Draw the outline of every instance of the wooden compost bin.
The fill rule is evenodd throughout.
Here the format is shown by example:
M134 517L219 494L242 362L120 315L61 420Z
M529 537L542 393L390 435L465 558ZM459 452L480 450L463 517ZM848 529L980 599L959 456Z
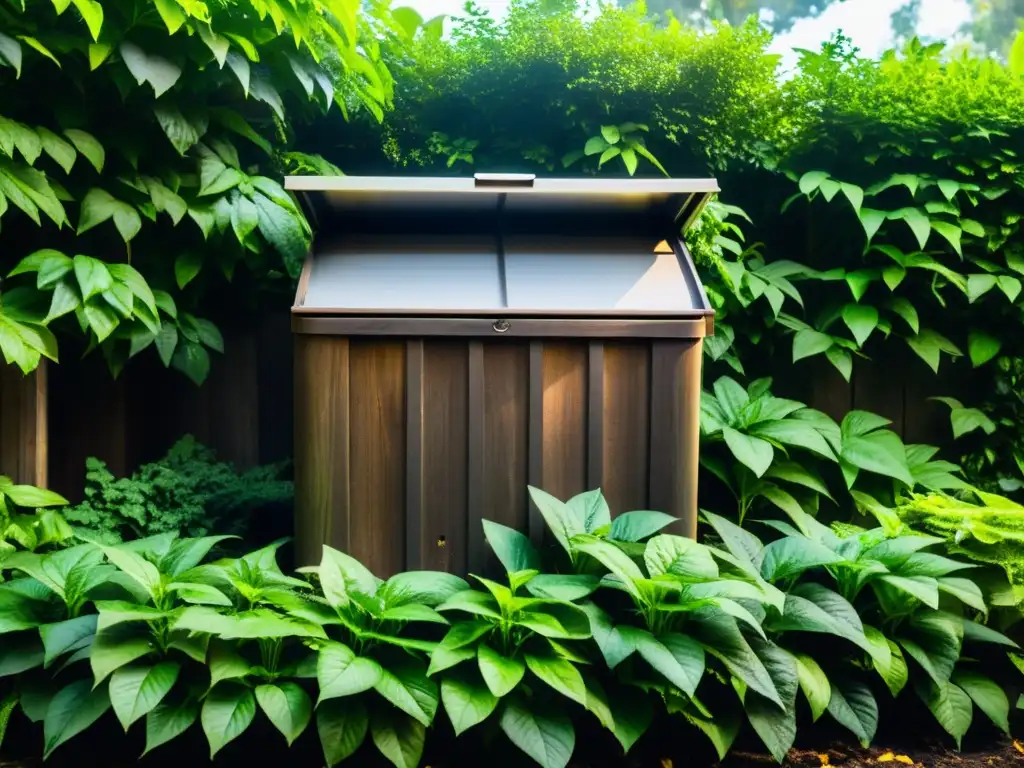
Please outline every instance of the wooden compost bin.
M480 572L488 563L481 518L520 528L536 540L543 536L543 521L527 499L527 483L563 498L601 486L614 512L654 508L682 517L681 531L694 536L697 510L698 431L702 338L713 331L713 314L680 235L718 187L714 180L577 180L481 174L471 178L291 177L286 186L302 196L319 233L299 283L292 319L295 344L296 555L302 564L317 562L324 542L349 553L383 576L408 568Z

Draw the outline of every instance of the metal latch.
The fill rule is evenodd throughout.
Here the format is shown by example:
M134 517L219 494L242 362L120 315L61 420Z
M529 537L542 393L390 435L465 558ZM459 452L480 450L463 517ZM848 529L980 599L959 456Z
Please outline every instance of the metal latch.
M536 177L534 174L522 174L478 173L474 175L475 187L488 187L492 186L505 187L521 187L532 188Z

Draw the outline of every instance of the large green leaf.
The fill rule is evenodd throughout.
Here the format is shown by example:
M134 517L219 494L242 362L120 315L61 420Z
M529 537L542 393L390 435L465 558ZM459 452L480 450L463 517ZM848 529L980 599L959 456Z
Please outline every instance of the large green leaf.
M915 690L920 698L928 707L942 728L954 738L959 750L962 738L969 728L973 718L973 707L971 698L964 690L952 682L936 683L932 680L922 679L915 684Z
M752 726L778 762L783 762L796 737L796 699L798 688L798 674L796 660L791 654L775 645L762 641L756 641L757 653L769 675L783 707L754 691L747 690L743 697L745 710Z
M787 595L783 616L772 622L772 630L792 630L832 634L846 639L863 649L870 651L870 646L865 636L863 626L856 609L838 593L819 584L807 583L795 586Z
M828 709L833 718L851 731L865 748L869 746L874 737L878 723L878 710L877 703L869 687L861 681L843 678L833 682Z
M912 487L914 480L907 466L905 449L902 442L896 434L887 430L878 430L864 435L844 437L840 457L844 461L856 468L894 478Z
M638 542L657 533L667 526L675 522L677 518L662 512L645 510L638 510L622 513L613 519L608 535L609 539L628 542Z
M803 536L792 535L772 542L764 548L761 566L761 576L771 582L789 578L814 568L843 561L841 556L821 544Z
M517 686L524 676L526 668L524 661L518 658L510 658L502 655L485 643L481 643L478 647L478 666L485 683L493 695L500 698L507 695Z
M312 714L312 704L307 693L294 682L281 682L276 684L266 684L255 687L255 695L257 702L270 721L284 736L289 746L299 737L309 724Z
M44 759L48 758L57 747L95 723L111 706L106 687L101 687L93 690L89 680L79 680L60 690L49 703L44 720Z
M460 674L448 674L441 682L441 700L457 736L474 726L482 722L494 712L499 700L489 689L486 684L474 675L468 673Z
M750 469L758 477L763 476L768 469L774 457L774 449L768 441L739 431L730 427L724 427L723 436L728 447L735 458Z
M262 193L258 192L253 195L252 200L256 206L259 219L259 230L268 243L280 253L286 270L293 278L298 276L310 244L310 239L298 212L283 208Z
M381 581L355 559L344 553L325 545L318 573L324 595L333 607L342 608L348 605L350 592L355 591L370 596L375 595Z
M382 674L374 686L375 690L389 702L426 726L430 725L435 715L439 699L437 684L426 675L426 665L411 658L394 663L386 669L382 668Z
M91 644L96 631L97 623L97 615L87 615L42 626L39 630L45 651L44 666L49 667L57 658L66 653L78 650Z
M203 705L201 715L201 723L210 746L211 760L222 748L242 734L249 726L255 717L256 707L255 698L251 689L234 683L221 683L210 692Z
M832 694L831 685L825 673L813 658L805 654L793 654L796 660L799 685L807 700L811 710L813 720L817 721L828 707Z
M582 520L568 508L566 504L542 490L529 486L528 491L532 502L541 515L555 539L566 552L573 551L569 541L575 536L586 532Z
M921 615L912 617L908 625L898 639L900 646L919 664L938 686L942 686L949 681L956 663L959 659L964 632L963 625L959 617L936 611L930 611Z
M573 536L571 546L576 549L585 553L596 559L614 575L620 579L624 588L637 600L643 600L637 582L646 578L637 564L618 547L611 543L589 535Z
M89 655L90 663L96 684L103 682L112 672L154 651L154 645L151 637L122 630L121 626L113 629L100 630L95 636Z
M611 525L611 515L609 507L600 489L594 489L574 496L566 502L567 510L581 522L585 532L591 533Z
M149 54L137 45L125 41L119 48L122 59L131 74L139 84L149 83L153 89L154 95L158 98L170 89L180 79L182 72L181 68L171 61L159 55Z
M199 703L192 699L186 698L175 702L158 704L146 717L146 747L143 755L175 738L180 735L192 725L199 715Z
M361 698L329 699L316 707L317 728L327 766L331 767L351 756L363 743L369 727L369 717Z
M952 682L966 693L978 708L1001 730L1006 734L1010 734L1009 719L1009 701L1006 694L1000 685L990 678L969 670L958 670L953 674Z
M320 649L317 660L317 678L320 691L319 702L338 697L351 696L373 688L380 680L384 673L382 667L372 659L355 655L348 647L340 643L330 643Z
M486 540L497 557L508 573L530 570L541 570L541 565L540 555L527 537L518 531L500 524L485 520L482 522Z
M624 626L619 628L620 635L656 672L664 677L688 696L692 697L704 673L705 665L704 651L699 643L682 634L668 633L657 638L645 630Z
M693 614L697 620L692 625L692 634L704 647L706 652L719 659L735 677L778 707L784 707L783 702L767 669L741 632L735 619L716 610L703 609Z
M5 634L0 645L0 677L8 677L20 674L44 664L44 650L37 633L31 630Z
M594 592L600 584L599 578L593 575L585 574L542 574L532 578L527 584L527 590L536 597L573 602L583 598Z
M150 712L159 705L172 688L177 680L180 669L178 662L164 661L154 665L132 665L120 668L112 674L109 685L109 696L114 711L125 730L133 723Z
M501 714L500 727L513 744L529 756L543 768L565 768L571 758L575 745L575 731L571 721L565 714L554 712L542 712L534 705L527 705L515 699L511 699L505 703Z
M875 669L885 682L891 693L894 697L898 695L908 681L909 672L902 651L898 645L884 636L881 631L868 625L864 625L865 635L871 648L869 652Z
M719 577L718 567L707 547L690 539L674 535L662 534L656 536L648 541L644 550L644 559L651 577L667 574L693 580L713 579Z
M614 627L610 616L594 603L587 601L580 605L589 619L592 635L608 667L613 669L636 650L621 634L618 628Z
M534 675L553 689L565 696L586 707L587 701L587 691L582 677L579 671L571 661L555 656L542 656L526 653L525 660L528 668Z
M371 736L379 751L397 768L418 768L426 737L426 729L423 723L392 708L379 707L374 709L370 723Z

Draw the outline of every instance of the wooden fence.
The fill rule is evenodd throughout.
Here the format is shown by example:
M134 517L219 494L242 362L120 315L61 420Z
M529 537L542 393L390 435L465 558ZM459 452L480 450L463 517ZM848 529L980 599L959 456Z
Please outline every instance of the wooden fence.
M244 468L293 456L292 339L287 311L270 314L256 326L225 329L226 351L223 357L215 355L210 376L204 387L196 387L181 374L163 369L150 353L131 363L120 379L112 381L99 354L46 366L30 377L22 377L13 366L0 365L0 473L22 482L46 485L75 501L81 497L87 456L102 458L118 477L162 455L176 439L189 432L218 452L219 457ZM926 399L933 394L956 394L951 382L936 377L906 350L893 350L893 342L881 346L873 360L857 360L850 384L822 359L790 365L785 359L778 362L777 387L838 419L851 408L875 411L893 420L893 428L908 442L945 443L949 438L948 409Z

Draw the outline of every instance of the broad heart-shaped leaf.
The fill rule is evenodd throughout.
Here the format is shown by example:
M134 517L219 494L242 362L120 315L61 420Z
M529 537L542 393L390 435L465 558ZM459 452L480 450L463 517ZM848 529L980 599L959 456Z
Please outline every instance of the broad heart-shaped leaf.
M771 620L769 625L772 631L801 631L831 634L845 638L864 650L869 650L870 646L864 635L861 621L854 607L839 594L819 584L807 583L796 586L786 597L785 610L781 617Z
M528 490L531 500L543 518L547 526L558 543L568 553L572 552L570 541L574 536L586 533L582 520L569 510L566 504L547 493L529 485Z
M530 570L541 570L541 557L527 536L516 530L488 520L482 520L485 537L495 555L508 573Z
M917 662L939 687L949 681L955 665L959 658L964 634L963 624L959 617L937 611L929 611L923 614L913 616L901 631L898 642L907 653Z
M195 721L199 715L199 703L190 697L178 701L161 703L146 715L146 747L143 755L177 737L190 727Z
M380 581L364 566L352 557L325 544L321 563L318 571L324 596L333 607L342 608L348 605L350 591L356 591L368 596L375 595Z
M969 332L968 345L968 352L973 366L978 367L986 363L998 354L1002 346L1002 340L982 330L974 329Z
M56 748L97 721L111 706L107 690L104 686L93 690L89 680L78 680L59 691L49 703L44 722L44 759L48 758Z
M517 686L524 676L526 667L524 661L518 658L510 658L502 655L485 643L481 643L478 647L477 657L480 672L487 686L493 695L500 698L507 695Z
M876 473L899 480L909 486L913 486L914 481L907 465L904 445L896 434L887 430L880 430L861 436L844 438L842 444L840 458L856 468Z
M126 732L131 724L148 713L159 704L170 691L179 676L180 664L170 661L164 661L154 665L132 665L121 668L114 672L109 683L109 695L114 711Z
M636 650L622 636L618 628L614 627L610 616L593 602L587 601L580 606L587 615L590 624L592 635L608 667L613 669Z
M793 654L796 660L799 685L807 700L812 713L812 719L816 722L826 710L832 695L830 682L818 663L811 657L805 654Z
M371 738L380 752L397 768L417 768L421 759L426 737L426 728L422 723L393 708L378 705L372 712L370 723Z
M689 697L693 695L703 675L705 664L704 651L700 644L687 636L675 633L667 633L656 638L648 631L632 627L623 626L619 628L620 635L652 668Z
M636 582L646 578L638 565L618 547L611 543L590 535L579 535L572 538L571 546L575 549L585 553L596 559L621 581L623 586L635 600L642 601L643 597Z
M954 683L948 681L940 684L924 677L915 683L915 691L935 717L940 726L954 738L959 750L962 738L969 728L973 718L973 709L972 700L966 692Z
M259 231L271 246L280 253L286 270L291 277L297 277L308 251L310 239L305 222L299 213L282 207L276 202L258 191L251 200L256 204L259 221Z
M529 592L536 597L573 602L587 596L598 588L600 581L597 576L585 574L541 574L531 579L526 585Z
M733 556L752 564L760 562L761 556L764 546L760 540L753 534L725 518L702 509L701 515L711 526Z
M265 684L256 687L255 694L257 702L270 721L284 736L289 746L299 737L309 724L312 714L312 705L307 693L294 682L282 682L277 684Z
M865 635L871 647L869 651L873 666L885 682L893 697L897 696L906 684L908 679L909 673L902 651L898 645L884 636L881 631L868 625L864 625Z
M332 767L354 754L363 743L369 727L369 717L364 704L361 698L332 699L323 703L316 708L317 728L327 766Z
M952 677L952 682L963 690L986 716L1004 733L1009 734L1010 730L1008 721L1010 704L1006 694L1000 685L988 677L969 670L957 670Z
M609 539L627 542L638 542L657 533L678 519L663 512L643 510L624 512L613 519L608 535Z
M373 659L357 656L346 645L331 642L319 650L317 664L317 678L320 691L319 702L333 698L354 695L372 689L380 680L384 673L382 667Z
M857 738L863 747L867 748L873 739L878 726L878 710L877 703L869 687L859 680L841 678L833 682L828 711L836 721L850 730Z
M456 737L470 728L482 722L494 712L499 700L476 675L466 672L449 674L441 682L441 698L444 710L452 723Z
M842 311L842 318L854 337L858 345L862 346L878 325L879 317L878 310L873 306L854 303L846 305Z
M687 579L700 580L717 578L719 574L718 567L708 548L690 539L670 534L660 534L648 541L644 550L644 560L651 577L667 574Z
M39 630L45 651L44 666L48 667L62 654L78 650L91 644L96 631L97 621L97 616L93 614L44 625Z
M152 86L155 96L158 98L175 85L182 75L182 69L172 62L160 56L148 54L138 46L132 43L125 42L120 45L120 51L122 59L132 75L139 84L148 83Z
M791 654L775 645L761 640L754 640L754 646L768 673L782 702L782 707L754 691L747 690L743 697L744 707L751 724L776 760L781 763L792 746L796 736L796 699L798 688L798 675L796 661Z
M761 564L761 576L769 582L785 579L813 568L843 561L842 557L822 544L802 536L791 535L770 543L764 549Z
M203 705L201 715L201 723L210 745L211 759L227 744L242 734L249 726L255 717L256 707L255 698L251 689L234 683L221 683L210 692Z
M730 673L752 690L756 691L779 707L784 707L783 702L773 680L761 659L757 655L741 632L735 619L715 609L702 609L691 615L695 620L690 626L694 637L704 646L706 652L719 659L726 666Z
M724 427L722 431L725 442L736 459L750 469L757 477L761 477L768 469L774 457L774 450L771 444L766 440L740 432L730 427Z
M534 760L543 768L565 768L571 758L575 745L575 732L571 721L566 715L556 711L539 711L534 702L529 705L511 697L504 705L500 720L500 727L513 744Z
M439 699L437 684L426 675L426 664L410 657L381 670L382 675L373 688L389 702L426 726L430 725L435 715Z
M587 691L582 677L579 671L571 661L555 656L540 656L527 653L525 657L526 664L531 673L556 691L584 706L587 702Z
M116 627L111 629L101 630L96 634L89 655L90 662L96 686L100 684L114 671L150 653L155 649L151 637L127 631L123 631L125 627Z
M584 492L573 497L566 502L566 506L570 514L574 515L582 524L586 533L592 533L601 528L610 525L611 521L610 510L600 488Z
M387 608L413 603L429 606L435 606L443 602L455 594L469 588L469 584L463 579L452 574L435 571L407 571L391 576L380 589Z

